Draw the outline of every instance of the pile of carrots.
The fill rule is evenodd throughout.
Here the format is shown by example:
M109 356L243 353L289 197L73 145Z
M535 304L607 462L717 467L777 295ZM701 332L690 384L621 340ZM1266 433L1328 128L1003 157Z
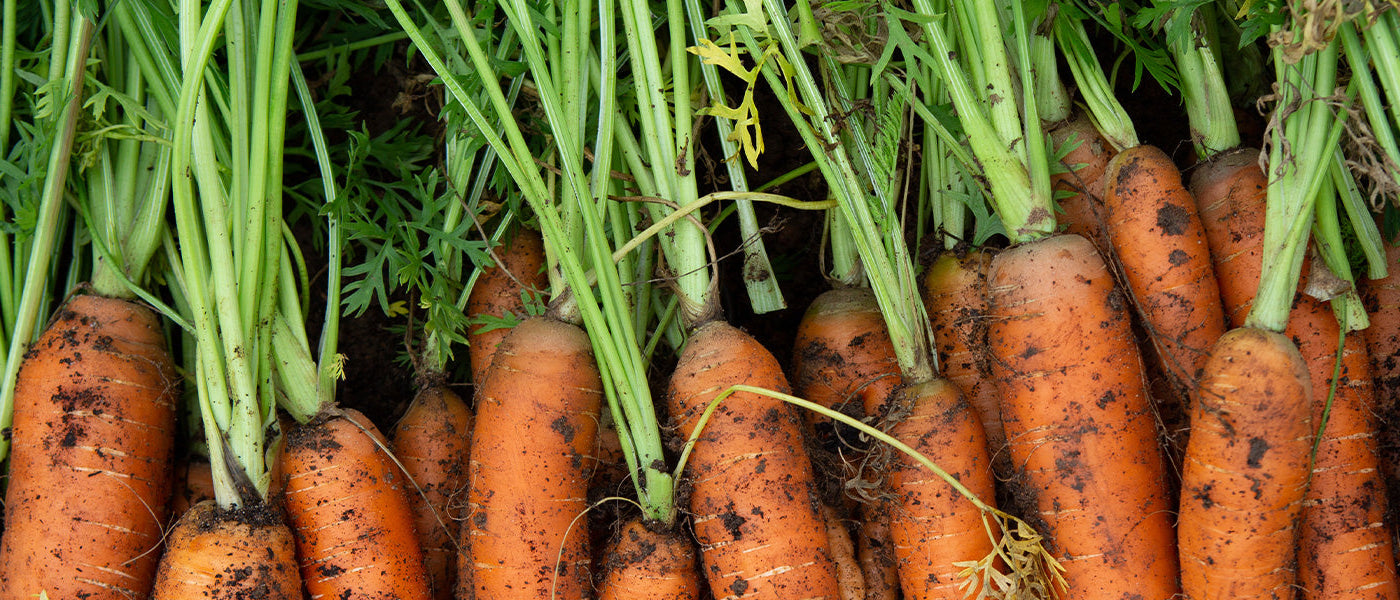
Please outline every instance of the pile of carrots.
M124 0L110 5L48 0L35 10L5 0L0 73L0 182L9 192L0 246L0 314L5 346L0 600L331 599L345 600L947 598L1397 600L1395 423L1400 392L1400 259L1400 154L1400 9L1257 0L1032 3L914 0L902 5L758 1L460 2L300 7L294 2ZM335 103L354 52L385 44L417 61L446 126L432 138L401 124L379 138L349 127ZM397 322L417 390L392 419L371 420L397 401L338 386L347 369L381 373L390 366L345 364L339 322L373 307ZM813 298L783 298L790 277L766 257L753 204L823 212L819 246L804 265L831 288ZM1145 144L1118 98L1129 64L1183 98L1194 152ZM1249 140L1233 108L1260 97L1232 80L1270 68L1277 83L1267 131ZM796 170L760 187L763 126L792 133ZM757 318L796 326L787 348L727 321L724 304L747 300ZM725 234L739 220L745 295L721 290ZM312 297L325 313L311 330Z

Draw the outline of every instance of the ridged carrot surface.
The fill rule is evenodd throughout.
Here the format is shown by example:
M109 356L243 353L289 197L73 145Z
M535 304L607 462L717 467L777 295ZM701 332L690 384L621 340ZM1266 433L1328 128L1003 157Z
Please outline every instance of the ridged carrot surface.
M1325 410L1329 418L1318 439L1316 460L1306 498L1298 554L1298 581L1306 599L1365 598L1392 600L1399 597L1392 536L1384 520L1386 503L1377 450L1377 410L1367 354L1360 334L1349 335L1342 349L1342 370L1329 409L1329 395L1336 361L1339 326L1329 306L1310 297L1300 296L1294 302L1285 334L1293 340L1307 367L1311 384L1310 406L1314 425L1320 425ZM1241 325L1252 306L1260 275L1264 220L1266 179L1253 159L1258 155L1248 151L1226 156L1203 167L1192 179L1207 230L1227 312Z
M431 588L436 600L451 600L456 578L458 523L449 507L449 502L465 485L469 456L472 416L466 404L451 390L443 386L431 386L419 392L393 430L394 451L405 471L416 485L406 485L409 499L415 515L415 527L424 555Z
M31 600L43 590L50 599L119 600L148 597L160 552L171 488L177 381L156 314L143 306L122 300L80 294L68 300L27 354L17 379L3 540L0 550L0 598Z
M901 384L899 366L881 313L873 293L864 287L828 290L813 300L800 322L793 346L792 372L795 393L800 397L849 414L865 416L868 407L878 409ZM809 412L803 415L810 422L830 422L825 418Z
M792 408L778 400L747 392L733 394L721 403L699 436L685 473L693 489L689 502L695 534L701 548L703 567L715 599L837 599L840 594L809 460L803 448L800 419ZM773 356L749 335L725 323L716 321L699 326L687 343L670 382L668 406L682 438L691 435L707 405L728 388L740 383L786 392L788 384Z
M1286 336L1257 329L1242 329L1228 331L1214 346L1205 365L1192 411L1192 431L1185 456L1178 528L1183 590L1190 600L1285 600L1294 597L1294 550L1307 482L1308 456L1313 439L1309 401L1311 390L1305 362Z
M303 582L311 600L346 600L392 598L396 600L428 600L430 596L422 551L414 532L414 514L409 504L404 476L379 445L387 443L371 422L356 410L344 410L342 415L292 429L282 450L287 518L295 536Z
M1182 399L1187 396L1211 346L1225 332L1226 320L1205 234L1193 196L1184 186L1179 169L1165 153L1153 146L1140 146L1121 151L1109 164L1104 174L1103 223L1115 258L1164 369Z
M910 457L898 452L889 479L892 494L890 528L899 562L900 581L906 598L961 600L980 590L976 582L964 589L965 580L958 575L965 568L954 563L980 560L992 553L993 547L982 513L948 483ZM910 412L891 429L890 434L935 462L986 503L995 506L995 486L984 432L975 412L949 380L936 380L900 391L900 405L908 406Z
M584 598L591 590L591 561L586 524L588 477L595 459L602 386L589 339L582 328L542 316L523 321L506 336L476 394L476 417L466 496L467 506L462 527L458 598L485 600Z
M542 269L545 259L543 242L538 232L523 228L517 230L507 244L493 250L500 261L497 265L483 269L469 296L466 312L468 317L486 316L503 317L510 313L519 317L525 314L521 293L547 288L547 277ZM467 328L468 350L473 380L478 386L484 381L485 373L498 346L510 329L487 325L472 325Z
M604 579L598 596L599 600L696 600L700 599L701 583L695 546L687 534L658 533L648 529L640 520L632 520L625 523L614 540L606 563Z
M303 596L292 533L275 509L266 506L228 511L219 509L213 501L205 501L195 505L181 517L169 534L164 555L161 560L152 600L300 600Z
M945 253L938 257L924 275L921 292L932 326L942 374L956 385L968 403L976 409L986 435L987 448L999 468L1011 468L1000 410L998 391L992 376L990 356L987 352L988 311L987 276L992 254L979 250L972 250L963 254Z
M1065 569L1069 598L1167 599L1177 593L1177 551L1164 460L1158 448L1154 420L1145 390L1142 362L1129 325L1128 305L1100 256L1085 238L1065 234L1024 244L1000 253L993 261L988 281L992 306L989 336L994 372L1002 398L1002 415L1014 466L1025 474L1023 490L1033 498L1053 552Z

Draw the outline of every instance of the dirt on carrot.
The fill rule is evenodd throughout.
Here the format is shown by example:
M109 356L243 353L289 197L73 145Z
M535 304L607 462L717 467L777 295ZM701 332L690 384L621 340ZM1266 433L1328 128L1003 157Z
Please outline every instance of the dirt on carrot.
M147 597L153 583L171 491L177 376L166 351L162 330L154 312L136 303L90 295L75 295L66 302L27 354L17 379L9 478L5 499L5 527L0 555L0 599L30 599L42 590L52 599L122 600Z
M187 600L193 598L213 600L299 600L303 597L301 580L296 561L296 550L291 532L276 509L266 505L230 510L219 509L213 500L199 502L182 516L167 537L165 553L161 560L152 600Z
M802 448L801 421L793 409L777 399L741 391L730 396L719 405L698 438L685 473L693 489L689 501L694 531L701 548L705 573L715 599L740 598L839 597L839 588L810 462ZM723 322L715 321L700 326L687 342L669 385L668 406L682 438L691 436L708 404L733 385L746 384L786 392L788 385L775 358L751 336Z
M450 501L465 486L470 447L472 416L465 403L452 391L444 386L433 386L420 391L393 430L393 442L396 456L412 484L406 486L415 517L415 527L424 555L431 589L436 600L450 600L456 579L458 523L450 509Z

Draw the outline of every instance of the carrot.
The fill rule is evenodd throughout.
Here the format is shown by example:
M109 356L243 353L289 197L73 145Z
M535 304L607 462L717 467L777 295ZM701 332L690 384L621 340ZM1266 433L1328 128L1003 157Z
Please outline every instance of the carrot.
M906 597L960 599L974 596L981 588L974 579L971 588L963 588L965 579L959 576L964 567L956 564L980 560L993 552L993 545L981 512L968 509L966 501L953 487L904 454L898 454L890 473L890 487L895 497L891 511L890 529L899 563L900 582ZM934 381L900 390L899 406L907 407L908 413L891 430L891 435L938 463L978 497L989 502L996 496L985 435L974 410L961 396L954 384L946 380Z
M190 598L280 600L299 600L303 597L300 577L296 563L296 550L291 532L273 508L266 505L242 509L223 510L210 500L198 503L181 517L166 539L167 547L158 572L152 600L185 600Z
M1204 229L1191 193L1183 186L1179 169L1161 149L1144 145L1124 150L1115 156L1105 171L1102 216L1112 252L1167 374L1181 398L1186 396L1193 384L1195 372L1203 363L1210 346L1225 332L1225 319Z
M1061 163L1070 171L1051 174L1052 191L1059 197L1058 204L1063 214L1058 217L1059 222L1064 225L1066 233L1081 235L1097 243L1104 242L1105 236L1099 213L1103 189L1104 171L1117 153L1085 114L1078 114L1069 121L1048 131L1054 147L1059 148L1071 143L1078 144L1062 158Z
M1178 529L1183 592L1192 600L1215 598L1293 598L1294 548L1307 482L1307 462L1312 439L1312 421L1308 406L1311 389L1305 361L1286 336L1258 329L1244 328L1229 331L1214 345L1203 371L1191 416L1192 430L1185 457Z
M1393 450L1400 447L1400 433L1393 424L1397 422L1397 412L1400 408L1400 246L1386 245L1388 276L1383 279L1363 282L1362 291L1371 324L1364 332L1371 362L1376 398L1376 411L1380 418L1379 440L1378 445L1383 455L1392 455ZM1400 498L1400 473L1393 461L1382 460L1381 465L1382 480L1387 484L1389 499Z
M1342 348L1342 369L1334 397L1331 391L1340 327L1330 308L1311 297L1301 296L1294 301L1285 332L1296 344L1306 366L1312 386L1310 400L1312 420L1319 425L1325 414L1327 422L1318 439L1310 486L1307 492L1298 554L1300 583L1307 598L1358 597L1399 598L1392 538L1383 518L1386 509L1377 453L1375 406L1368 359L1359 337L1348 337ZM1227 311L1241 324L1251 309L1260 276L1265 207L1265 177L1247 151L1209 162L1193 179L1193 186L1203 190L1197 199L1201 204Z
M720 403L694 444L687 468L693 490L690 499L694 532L701 548L704 567L714 598L837 598L840 592L819 507L811 466L802 446L800 419L791 408L776 399L738 391ZM699 326L686 344L669 384L668 407L682 437L693 435L708 404L729 387L743 383L785 392L788 386L775 358L752 337L726 323L714 321Z
M1296 299L1286 334L1292 336L1308 366L1313 387L1311 401L1312 421L1315 428L1327 420L1317 440L1316 455L1305 505L1299 544L1299 581L1306 599L1400 599L1391 535L1385 521L1386 509L1385 484L1380 476L1376 437L1377 423L1369 360L1361 336L1348 336L1342 348L1341 369L1331 403L1327 399L1334 372L1339 325L1330 307L1311 297Z
M605 567L605 574L598 600L698 600L700 596L700 582L694 545L686 536L652 531L640 520L629 520L621 529L614 540Z
M944 377L953 382L977 412L986 434L987 447L999 471L1009 471L1010 464L996 386L992 378L990 361L986 351L988 321L987 272L991 259L991 253L973 249L964 254L944 253L930 266L923 279L922 295L931 323Z
M469 296L466 314L470 317L506 318L525 315L522 293L534 294L548 284L543 268L545 258L543 243L539 233L521 227L515 233L508 244L494 249L499 264L482 270ZM468 348L473 380L479 385L483 382L492 357L509 330L489 323L469 326L467 330Z
M410 503L415 515L415 530L422 548L433 597L439 600L450 600L455 579L458 527L449 510L449 503L465 483L469 454L472 416L465 403L446 386L434 385L420 391L393 430L394 451L413 485L407 486Z
M178 469L171 506L171 515L178 518L183 515L194 506L206 500L213 500L215 496L211 465L205 460L188 462L183 469Z
M1364 330L1377 389L1378 401L1384 415L1400 400L1400 246L1386 244L1387 278L1365 282L1362 290L1371 322L1371 326Z
M898 571L898 562L889 526L889 511L886 503L863 505L861 509L862 520L856 540L857 552L866 586L866 600L898 600L900 596L900 587Z
M1240 149L1217 157L1199 165L1192 176L1190 188L1195 198L1206 234L1226 314L1231 326L1241 326L1250 310L1258 286L1260 265L1262 261L1262 242L1267 178L1258 167L1258 149Z
M1026 490L1033 496L1052 552L1064 568L1069 598L1168 598L1177 593L1177 560L1164 461L1158 450L1152 412L1144 389L1142 363L1130 329L1126 302L1092 244L1078 235L1054 236L1014 247L994 257L989 275L991 320L988 338L997 385L1002 395L1001 412L1014 465L1024 473Z
M468 509L461 533L463 551L459 564L459 597L485 599L508 598L582 598L590 588L590 559L586 521L580 518L587 507L588 473L595 458L602 383L587 334L580 328L548 317L535 317L518 324L502 341L491 367L477 389L477 410L467 488Z
M830 504L823 503L821 507L822 517L825 523L828 544L833 562L836 566L841 600L864 600L866 596L866 585L864 579L864 574L848 529L838 513Z
M282 451L285 503L289 523L295 535L302 578L311 600L339 598L395 598L401 600L425 600L430 597L422 552L414 533L414 518L402 473L376 442L385 443L374 425L356 410L346 410L292 430Z
M792 365L794 391L799 397L854 415L877 414L901 382L895 353L873 293L864 287L828 290L813 300L799 325L794 342ZM809 425L830 421L808 411L803 414Z
M0 599L31 599L43 590L51 599L115 599L146 598L153 582L169 501L175 422L176 377L156 315L142 305L117 299L81 294L70 297L26 356L17 381L8 487L5 496L5 527L0 554Z

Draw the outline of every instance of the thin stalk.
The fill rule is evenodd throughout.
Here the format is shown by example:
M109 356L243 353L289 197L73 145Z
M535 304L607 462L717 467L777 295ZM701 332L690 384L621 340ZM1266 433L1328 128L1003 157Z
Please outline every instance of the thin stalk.
M60 71L68 84L62 87L62 102L56 127L57 140L50 152L38 218L25 273L19 306L6 358L3 389L0 393L0 428L8 428L12 422L16 378L25 348L33 337L44 295L48 289L47 281L62 219L63 196L66 185L78 116L83 104L82 93L86 70L85 66L96 25L80 15L70 30L62 30L68 46L64 53L69 59ZM9 455L9 436L0 436L0 460Z
M1112 145L1119 150L1137 147L1140 143L1131 119L1118 101L1093 50L1081 19L1061 13L1056 22L1057 40L1083 97L1089 109L1089 114L1097 128Z
M754 314L764 314L787 308L761 237L761 232L751 201L737 200L740 234L745 241L742 248L744 255L744 283ZM737 157L741 149L732 138L733 126L728 119L715 119L714 123L720 140L721 150L726 158L725 165L732 191L744 192L750 190L747 174ZM701 61L700 70L707 95L714 100L725 101L725 94L715 65ZM686 17L684 21L690 25L690 38L698 40L704 37L704 16L698 0L685 0Z
M17 8L18 0L3 0L3 16L0 16L0 153L9 153L10 124L13 113L13 104L16 86L16 78Z

